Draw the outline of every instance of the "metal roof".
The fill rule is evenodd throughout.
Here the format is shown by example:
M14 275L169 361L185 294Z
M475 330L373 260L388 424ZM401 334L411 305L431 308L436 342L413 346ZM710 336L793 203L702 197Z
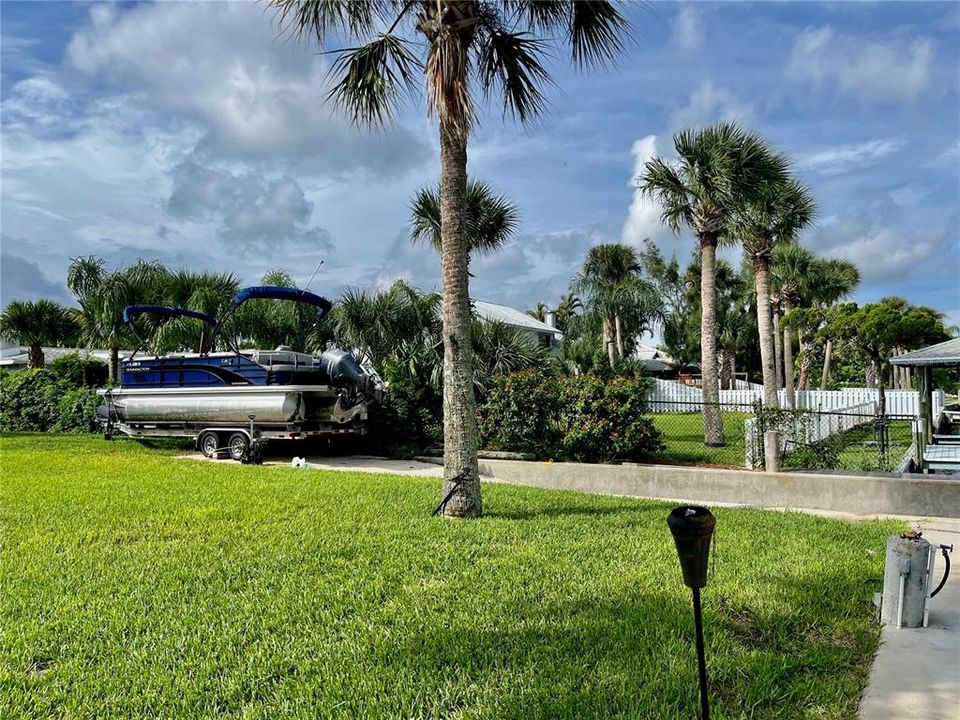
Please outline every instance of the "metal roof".
M97 349L53 347L42 347L46 365L63 356L76 353L83 359L98 359L109 362L109 350ZM29 357L29 348L20 346L11 352L5 352L0 358L0 367L18 367L27 365ZM127 358L134 352L130 350L120 350L118 356L121 361Z
M555 328L521 311L511 307L473 299L473 307L479 317L488 321L498 321L511 326L523 328L540 333L551 334L557 336L562 336L562 332Z
M960 365L960 338L954 338L941 343L912 351L889 359L892 365L917 367L924 366L955 366Z

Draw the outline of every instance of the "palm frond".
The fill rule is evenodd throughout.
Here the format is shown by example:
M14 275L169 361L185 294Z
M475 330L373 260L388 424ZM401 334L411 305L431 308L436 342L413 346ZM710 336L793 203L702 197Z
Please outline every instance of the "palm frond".
M602 0L579 0L571 3L572 7L569 29L569 38L574 63L580 67L588 67L607 64L613 61L624 49L622 37L629 32L629 24L613 3Z
M322 45L329 35L340 32L349 34L354 37L361 37L371 34L377 25L387 19L392 3L386 0L268 0L268 6L274 8L274 18L280 28L288 27L295 36L302 38L309 35L314 37Z
M478 40L477 55L477 67L479 79L487 100L496 92L502 93L503 114L512 116L524 123L546 111L547 101L540 87L553 83L541 59L546 53L547 43L524 32L509 32L497 22L492 21L484 25Z
M421 64L408 48L405 40L392 34L382 34L374 40L360 47L340 51L330 70L330 77L341 77L330 90L327 97L338 107L345 111L354 123L364 123L383 126L391 122L404 93L410 94L416 89L416 78L421 69Z

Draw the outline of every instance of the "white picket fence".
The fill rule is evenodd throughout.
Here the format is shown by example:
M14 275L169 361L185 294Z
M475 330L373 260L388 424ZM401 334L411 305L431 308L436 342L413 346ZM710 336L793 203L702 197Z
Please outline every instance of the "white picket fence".
M848 388L834 391L800 390L795 393L797 408L830 412L842 412L854 407L872 403L875 413L880 391L875 388ZM698 412L703 400L702 389L673 381L654 379L655 387L648 397L652 412ZM728 410L747 412L752 411L755 403L761 402L763 397L762 387L753 383L753 387L720 391L720 403ZM898 416L918 416L920 412L920 400L918 390L886 390L886 414ZM932 416L936 418L941 414L945 399L943 390L936 390L933 394ZM778 394L780 406L786 407L786 390L780 390Z

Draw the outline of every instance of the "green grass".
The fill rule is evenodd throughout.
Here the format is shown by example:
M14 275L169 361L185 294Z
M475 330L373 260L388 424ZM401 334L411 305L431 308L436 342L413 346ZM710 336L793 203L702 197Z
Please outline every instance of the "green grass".
M893 420L888 428L888 449L885 457L881 455L876 444L876 431L872 424L850 430L842 435L843 448L840 452L838 467L844 469L869 471L894 469L914 442L911 422L907 420Z
M727 445L720 447L709 447L704 444L704 430L702 413L689 413L671 412L650 414L655 426L661 431L666 449L657 456L688 464L707 464L743 466L745 461L744 432L744 421L753 416L752 413L740 413L723 411L722 415Z
M665 520L669 504L490 484L484 487L487 516L474 522L429 517L439 493L437 480L381 475L327 473L174 459L169 449L145 449L130 442L37 435L3 437L0 509L3 543L0 552L0 717L487 718L692 718L696 711L696 678L689 591L683 587ZM870 597L881 585L884 538L903 529L896 523L846 523L796 514L718 508L714 575L703 596L714 718L853 718L878 640Z

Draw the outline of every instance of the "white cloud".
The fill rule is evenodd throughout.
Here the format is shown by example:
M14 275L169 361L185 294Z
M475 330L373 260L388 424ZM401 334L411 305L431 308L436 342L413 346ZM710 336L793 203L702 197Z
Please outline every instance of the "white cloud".
M895 40L887 43L873 42L836 32L831 26L805 29L797 39L787 62L785 71L788 78L819 90L832 90L840 94L868 103L911 103L922 95L930 85L934 51L933 43L929 39Z
M680 7L673 24L673 42L678 48L688 51L697 50L703 45L704 35L701 25L700 14L692 4L684 3Z
M673 121L676 126L700 126L719 121L733 121L749 123L754 113L752 104L740 101L730 90L715 86L712 80L706 80L690 94L688 104L675 110L673 114Z
M825 175L837 175L854 168L872 164L881 158L890 154L901 148L903 144L902 140L890 138L882 140L874 140L861 143L840 145L827 149L801 154L797 157L797 166L803 169L809 169Z
M902 281L920 272L927 272L929 261L946 250L944 246L946 235L942 229L930 229L905 232L892 226L880 224L866 218L854 217L823 224L817 228L810 238L811 247L819 253L828 257L849 260L855 263L861 271L864 284Z
M64 283L53 280L42 271L36 263L9 252L10 248L15 248L20 244L11 237L3 236L2 241L4 246L0 259L0 307L4 307L12 300L33 300L45 298L52 299L62 302L70 302L71 299L66 291Z
M90 25L74 35L67 48L66 58L75 69L125 88L137 88L151 107L200 123L207 131L200 149L216 158L291 162L310 157L311 172L334 175L363 167L378 173L403 171L407 166L423 162L430 155L429 146L402 128L378 134L356 129L325 103L325 57L289 37L278 36L278 29L262 6L251 3L151 3L120 11L112 6L94 6Z
M648 135L634 142L631 151L634 159L633 172L628 185L635 188L633 196L621 234L621 241L637 247L642 247L644 240L648 238L658 245L668 257L674 254L684 256L687 251L685 239L666 228L661 221L662 210L655 200L644 195L636 186L637 179L642 175L646 161L657 156L657 135Z

